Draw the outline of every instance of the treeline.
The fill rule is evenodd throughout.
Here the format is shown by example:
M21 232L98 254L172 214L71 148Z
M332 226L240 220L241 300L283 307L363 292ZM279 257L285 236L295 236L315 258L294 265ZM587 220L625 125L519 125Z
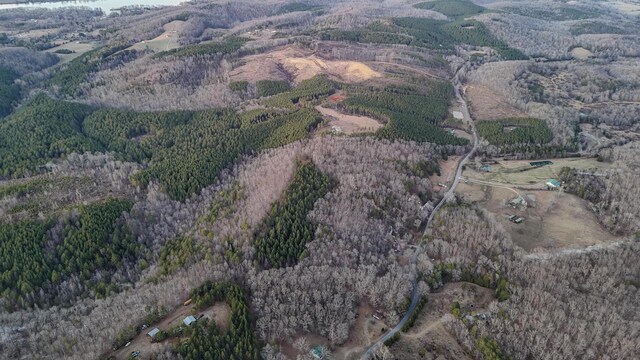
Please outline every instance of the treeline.
M346 30L327 30L319 33L319 37L324 40L343 41L352 41L368 43L391 44L401 44L427 48L448 53L454 51L454 45L463 43L475 46L492 47L502 57L506 60L513 60L528 59L523 53L516 49L511 48L505 43L494 36L490 32L482 23L474 20L460 20L452 22L431 19L406 17L392 19L391 25L378 22L369 25L366 29Z
M0 117L3 117L9 114L12 110L15 104L20 98L20 87L13 82L18 77L13 71L0 67Z
M194 302L196 310L201 310L220 301L225 301L231 308L229 328L224 334L214 321L203 318L197 321L189 339L180 341L177 346L178 353L186 360L206 359L225 360L231 359L244 360L259 359L259 350L251 324L248 304L242 289L235 284L207 282L198 288L193 290L190 295Z
M600 15L597 11L583 7L579 7L572 5L567 6L563 4L558 6L531 6L505 7L500 9L507 12L549 21L560 21L577 20L595 18L599 17Z
M324 7L320 5L313 5L305 3L297 2L287 4L283 5L277 10L276 15L279 15L294 12L307 11L320 12Z
M463 145L468 143L468 140L454 136L438 126L447 117L449 101L453 93L452 85L445 81L429 81L427 90L421 89L411 85L403 86L390 85L384 88L354 88L348 91L351 95L339 105L340 110L353 114L370 116L386 122L388 124L377 132L378 137L389 139L400 139L441 144Z
M575 36L587 34L626 34L629 32L623 28L608 24L604 22L596 21L588 21L571 25L569 30L571 34Z
M283 201L274 203L269 215L260 226L255 235L256 259L263 268L292 266L306 255L306 244L314 238L316 226L307 219L307 215L313 208L315 202L326 194L335 185L331 178L319 171L311 161L304 164L300 164L287 190Z
M553 134L547 126L544 120L532 118L513 118L509 119L486 121L480 121L477 126L478 134L493 145L533 144L545 144L550 142L553 138Z
M98 297L103 296L114 289L106 272L99 281L93 280L97 270L115 270L124 261L135 261L140 249L126 228L118 226L117 221L123 213L129 211L133 204L129 201L118 199L109 199L100 203L78 208L76 213L58 221L50 220L44 222L28 220L8 224L0 223L0 286L5 306L10 308L53 305L62 294L56 294L55 287L64 281L74 277L87 285Z
M241 47L248 41L248 39L239 37L231 37L219 42L202 43L200 44L190 45L174 49L157 53L153 57L157 59L170 56L175 57L185 57L201 55L216 55L214 54L231 55L236 54Z
M413 7L420 9L432 10L443 14L449 17L460 17L473 15L481 13L486 9L467 0L437 0L435 1L418 3Z

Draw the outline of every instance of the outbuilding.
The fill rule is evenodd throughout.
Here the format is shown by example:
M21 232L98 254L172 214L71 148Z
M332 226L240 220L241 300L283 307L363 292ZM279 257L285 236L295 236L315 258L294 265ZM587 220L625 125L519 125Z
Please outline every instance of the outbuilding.
M160 331L157 327L153 329L146 334L152 338L154 338Z
M192 315L191 315L184 318L183 323L188 326L189 326L197 321L197 319Z

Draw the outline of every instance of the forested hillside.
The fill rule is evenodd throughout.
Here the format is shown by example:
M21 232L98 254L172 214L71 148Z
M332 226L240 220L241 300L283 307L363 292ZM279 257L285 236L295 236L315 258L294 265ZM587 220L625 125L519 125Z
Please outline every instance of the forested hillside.
M2 258L2 296L5 307L9 308L66 304L76 296L89 291L97 297L104 297L116 288L116 284L111 284L108 274L122 264L123 261L134 262L141 251L126 228L121 228L117 221L123 213L130 210L132 203L126 200L110 199L102 203L79 208L77 212L59 220L51 219L45 222L28 220L10 224L0 224L3 230L0 234L0 242ZM72 278L81 287L74 290L67 289L61 292L60 284ZM96 281L95 272L102 272L102 279Z
M0 117L8 115L17 101L20 97L20 88L14 84L14 81L17 77L13 71L6 69L0 67Z
M52 160L74 152L95 151L103 150L102 144L82 134L82 123L85 117L92 112L92 108L84 105L53 100L41 94L13 114L0 122L0 173L4 177L17 177L37 173L41 166Z
M468 143L467 139L458 138L438 127L446 117L449 103L453 90L449 82L429 80L427 88L420 88L416 86L388 86L382 89L353 88L348 90L351 96L338 106L344 111L349 113L372 116L387 123L385 127L378 131L377 135L382 138L391 139L399 139L429 142L440 144L464 145ZM424 97L429 97L429 101L424 101Z
M347 360L358 359L639 359L639 253L640 31L637 6L627 1L518 1L436 0L431 1L325 0L204 0L170 5L135 5L108 10L99 2L45 9L30 3L0 8L0 352L2 359L177 359Z
M392 18L392 24L372 23L367 29L342 31L343 30L332 30L321 32L320 38L324 40L345 41L352 41L382 44L399 44L423 47L440 51L452 52L454 45L462 43L477 46L492 47L504 60L518 60L528 58L516 49L511 48L491 34L487 28L480 22L473 20L457 20L452 22L420 18L403 17L403 18Z

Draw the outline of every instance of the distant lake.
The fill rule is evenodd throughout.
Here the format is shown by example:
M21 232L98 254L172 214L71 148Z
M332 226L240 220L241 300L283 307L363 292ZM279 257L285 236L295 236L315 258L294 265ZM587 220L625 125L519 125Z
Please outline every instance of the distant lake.
M94 0L73 0L69 1L47 2L33 2L13 3L9 4L5 3L0 4L0 10L4 9L23 8L47 8L51 9L74 6L83 6L91 8L100 8L103 12L107 14L113 10L126 6L138 5L149 6L174 6L187 1L185 0ZM5 2L9 0L2 0L2 2Z

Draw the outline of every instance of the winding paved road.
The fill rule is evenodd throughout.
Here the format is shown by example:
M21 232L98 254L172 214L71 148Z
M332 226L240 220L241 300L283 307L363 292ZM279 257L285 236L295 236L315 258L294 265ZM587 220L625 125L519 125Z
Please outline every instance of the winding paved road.
M473 141L473 145L470 151L462 158L458 164L455 176L452 184L430 214L425 227L424 234L426 235L437 211L452 197L457 186L461 178L463 167L474 154L478 145L478 140L475 125L470 115L466 101L462 95L461 90L461 85L457 73L453 80L454 82L455 95L462 105L463 115L472 130ZM387 340L399 332L415 310L420 296L418 290L418 276L416 272L412 284L412 299L410 307L398 324L368 348L361 358L363 360L369 360L382 345ZM422 250L422 246L419 242L411 259L411 264L415 265L417 257Z

